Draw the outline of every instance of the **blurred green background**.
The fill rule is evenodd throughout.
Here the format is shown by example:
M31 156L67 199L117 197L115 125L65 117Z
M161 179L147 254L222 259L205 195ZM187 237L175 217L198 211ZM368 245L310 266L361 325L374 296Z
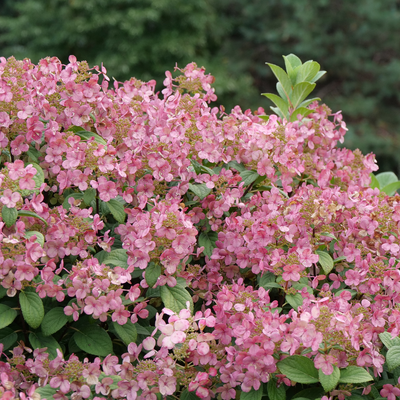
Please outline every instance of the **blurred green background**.
M318 83L315 93L334 111L342 110L349 129L344 145L349 148L359 148L365 153L373 151L377 156L381 172L391 170L400 175L400 0L140 0L3 0L0 4L0 56L8 57L12 55L19 59L27 57L36 63L41 57L56 56L66 63L70 54L74 54L79 60L87 60L91 66L104 63L109 75L120 81L133 77L143 80L156 79L161 90L165 70L172 70L177 62L180 68L193 61L216 77L215 86L219 104L223 104L228 111L237 104L243 109L263 107L269 112L270 101L259 94L263 92L275 92L275 78L265 63L266 61L283 66L282 56L293 52L304 61L311 59L321 63L321 68L329 72Z

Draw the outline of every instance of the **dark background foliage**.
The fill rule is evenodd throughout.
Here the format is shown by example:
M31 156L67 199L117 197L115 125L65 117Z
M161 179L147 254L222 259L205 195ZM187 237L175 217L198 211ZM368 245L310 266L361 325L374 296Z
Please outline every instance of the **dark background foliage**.
M22 58L29 57L34 63L45 56L58 56L64 63L72 53L80 60L86 60L92 65L104 63L110 75L120 81L134 76L142 80L156 79L161 87L165 70L172 70L176 63L182 67L193 60L217 78L215 84L219 103L229 109L238 103L244 109L262 107L269 111L269 101L259 95L263 92L275 92L275 79L265 62L283 65L282 55L294 53L304 61L311 59L318 61L328 74L318 82L316 94L335 111L341 110L350 129L344 145L353 149L358 147L365 153L373 151L377 156L381 171L392 170L400 176L400 0L298 0L18 0L4 0L0 4L0 56Z

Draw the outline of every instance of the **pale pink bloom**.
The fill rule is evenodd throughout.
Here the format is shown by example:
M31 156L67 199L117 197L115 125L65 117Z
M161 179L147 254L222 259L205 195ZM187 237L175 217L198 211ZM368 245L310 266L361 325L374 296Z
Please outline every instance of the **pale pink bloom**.
M396 400L396 396L400 396L400 389L390 384L385 384L384 383L383 388L380 392L381 396L386 398L389 400Z
M6 112L0 112L0 127L3 127L8 128L12 123L12 122L9 116Z
M142 341L144 349L149 351L154 349L156 342L154 338L152 337L148 337Z
M236 397L236 391L228 384L224 384L223 386L218 388L217 391L217 392L221 393L221 398L224 400L228 400L235 399Z
M76 303L72 303L72 307L70 306L66 306L64 309L64 314L68 316L73 315L74 322L75 320L76 322L79 318L79 312L80 310Z
M318 354L314 360L314 364L317 369L321 369L322 371L325 375L331 375L333 372L333 364L337 364L337 359L334 357L330 355Z
M16 180L24 176L26 172L25 170L24 163L22 160L17 160L13 163L5 163L7 167L9 172L9 176L11 180Z
M36 185L35 181L31 178L33 178L33 175L31 174L27 174L19 180L19 186L21 190L31 190L35 189Z
M307 248L303 250L298 252L299 254L299 259L302 264L306 267L311 267L312 265L313 264L318 262L319 258L320 257L316 254L313 254L311 249L309 248Z
M15 274L15 278L20 281L26 280L28 281L32 281L35 275L35 268L31 265L27 263L18 262L17 270L16 270Z
M209 345L205 342L202 342L197 345L197 351L199 355L205 355L209 353L210 349Z
M290 264L292 265L287 265L283 267L284 273L282 274L282 278L286 281L290 281L290 280L294 281L298 281L300 280L300 276L299 272L300 270L299 266L295 264Z
M345 281L346 285L350 286L354 285L355 286L359 285L360 281L361 281L361 277L359 272L354 270L349 270L347 271L346 272L346 277L347 279Z
M9 189L5 189L7 190L4 190L3 195L0 199L0 200L6 207L10 208L14 208L16 205L16 203L22 200L22 198L19 192L13 192Z
M176 378L173 376L168 376L162 375L164 376L161 376L158 383L159 383L159 388L160 392L163 396L172 395L175 393L176 387Z
M343 252L347 262L353 262L356 256L358 256L361 254L361 250L354 247L356 246L352 243L349 244L349 245L344 248Z
M42 248L40 244L36 242L27 242L26 244L27 252L27 256L32 262L36 262L41 257L45 256L45 253Z
M70 389L70 383L68 377L64 375L57 375L50 380L50 386L53 388L59 388L60 391L65 394L66 393L68 393Z

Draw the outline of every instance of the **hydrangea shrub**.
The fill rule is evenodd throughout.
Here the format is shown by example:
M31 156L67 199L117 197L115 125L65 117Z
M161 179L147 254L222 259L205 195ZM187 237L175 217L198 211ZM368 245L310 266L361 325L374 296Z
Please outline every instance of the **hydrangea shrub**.
M131 400L190 399L257 400L394 398L400 394L400 197L395 193L400 183L391 173L372 175L378 169L373 155L336 147L347 131L340 112L334 113L315 99L306 100L322 73L317 62L304 63L292 55L285 57L286 70L270 65L278 79L278 95L266 95L275 103L277 115L266 117L262 108L253 113L236 107L230 113L209 104L216 99L211 76L192 62L174 76L167 71L162 93L154 93L155 81L110 82L104 67L91 69L71 55L66 66L56 58L45 58L36 65L27 60L0 59L0 211L0 397L7 400L126 399Z

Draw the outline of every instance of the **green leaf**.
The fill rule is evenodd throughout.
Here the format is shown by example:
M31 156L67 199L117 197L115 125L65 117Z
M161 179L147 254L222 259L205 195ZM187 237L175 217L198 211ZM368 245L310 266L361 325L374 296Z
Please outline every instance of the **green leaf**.
M269 400L286 400L286 394L285 385L281 384L278 388L276 379L270 379L267 385L267 389Z
M34 349L45 348L47 348L47 352L49 355L49 359L53 359L57 357L57 349L62 352L62 350L58 342L51 336L45 336L40 332L31 332L29 335L29 339L30 343Z
M342 290L338 290L335 294L335 296L340 296L341 293L345 291L349 293L350 293L350 294L353 300L356 295L357 295L357 291L349 289L340 289Z
M311 398L301 397L296 397L297 400L308 400ZM315 400L313 399L315 398L311 399L311 400Z
M81 139L86 141L92 138L93 137L95 142L106 146L107 144L107 143L102 137L95 133L84 130L79 130L81 131L74 132L77 136L81 137Z
M287 102L280 97L274 94L265 93L261 94L266 97L272 101L280 110L285 117L288 118L288 106Z
M295 110L294 110L290 118L290 122L294 122L298 120L298 116L299 114L303 117L302 118L306 117L310 114L313 113L313 110L310 110L304 107L299 107Z
M161 267L160 265L153 262L150 262L147 266L145 270L145 279L150 288L152 288L155 284L157 282L158 278L161 274Z
M326 232L320 233L321 236L329 237L337 241L337 239L332 233Z
M392 172L383 172L376 175L376 179L378 180L380 187L381 188L382 188L390 184L398 181L397 175Z
M53 394L54 395L57 391L57 389L55 389L51 388L49 384L47 386L41 387L35 389L35 393L39 394L41 397L41 399L54 400Z
M393 196L400 187L400 181L399 181L388 184L381 189L381 190L389 196Z
M295 295L289 294L286 295L285 299L292 307L294 309L297 311L298 307L302 305L303 303L303 298L300 293L296 293Z
M202 165L201 166L201 172L208 174L211 176L215 175L217 173L210 168Z
M279 284L275 282L269 282L265 283L262 287L267 290L273 288L283 289L281 288L283 287Z
M270 107L271 110L283 120L286 118L283 114L279 109L278 107Z
M35 188L39 189L40 187L44 182L44 174L43 170L38 164L34 163L29 163L36 169L37 173L31 178L35 181Z
M39 157L43 156L41 155L43 154L34 147L35 146L30 145L29 149L27 152L28 157L35 163L39 164Z
M195 392L189 392L188 389L184 389L186 390L183 390L180 396L180 400L196 400L201 399L197 396L196 396Z
M152 298L161 297L160 287L159 287L152 289L153 288L148 288L146 292L146 297L148 298Z
M398 381L400 377L400 367L397 367L395 368L391 371L393 375L393 377L395 382L399 382Z
M246 167L242 164L238 163L238 162L234 160L232 161L231 161L226 165L230 168L232 168L238 171L238 172L242 172L246 170Z
M18 216L29 217L36 218L42 221L47 227L47 221L43 218L38 215L34 212L26 210L19 210L18 212Z
M321 384L325 391L326 392L328 392L334 389L337 385L339 381L340 375L340 371L338 367L334 366L333 365L333 370L332 374L328 375L324 374L321 369L317 372L319 372L319 380Z
M326 71L319 71L315 76L314 78L310 80L310 83L314 83L318 80L324 75L326 74Z
M3 351L7 350L8 349L17 341L18 337L18 336L14 331L14 330L8 327L7 327L0 330L0 341L3 345Z
M280 82L277 82L276 87L277 91L279 95L282 99L283 100L285 101L286 97L286 95L282 85ZM272 110L272 107L271 108Z
M114 199L112 199L107 202L107 204L111 213L115 219L117 221L122 224L125 220L126 214L124 209L126 208L121 204L121 203Z
M1 214L2 212L2 218L4 222L7 227L11 227L16 221L18 216L18 212L16 208L15 207L11 208L9 208L5 206L3 206L2 209Z
M192 192L202 200L211 193L211 189L210 189L205 185L207 184L198 184L194 185L189 183L189 190Z
M187 302L189 302L190 309L193 314L193 301L191 296L189 292L181 285L177 284L175 287L163 286L160 289L161 298L166 308L170 309L176 313L178 313L183 309L187 309Z
M317 250L316 253L319 257L319 263L321 266L323 270L325 275L329 274L329 272L333 269L334 265L334 263L332 257L326 252Z
M149 327L150 329L150 331L144 327L139 324L136 324L136 326L137 334L141 335L146 336L146 337L151 335L151 331L155 329L153 327Z
M399 366L400 366L400 345L394 345L388 349L386 356L386 362L388 366L389 370L392 370Z
M247 186L254 182L254 181L260 177L260 176L256 171L250 170L246 170L242 172L241 171L240 175L242 178L242 182L244 182L244 186Z
M309 94L313 91L316 85L317 84L313 84L306 82L302 82L295 85L293 90L292 99L292 104L295 110L298 106L299 106L302 101L306 99Z
M80 126L71 125L66 131L75 133L81 131L85 131L85 129Z
M36 236L36 238L35 242L39 243L41 246L42 248L44 245L45 239L43 234L37 231L27 231L24 236L28 239L33 236Z
M109 265L119 266L125 269L129 268L128 267L128 259L127 250L123 249L115 249L117 250L112 250L103 261L104 264Z
M113 351L112 343L111 339L105 330L101 328L97 325L88 325L79 328L77 332L74 333L73 337L78 347L86 353L98 356L106 356L112 353Z
M292 91L292 87L291 82L288 76L283 69L276 65L268 63L265 63L269 66L276 77L281 84L285 93L285 97L288 101L289 100L291 99Z
M298 71L297 74L296 84L304 82L308 82L312 83L312 81L320 70L320 65L316 62L315 62L311 60L306 62L301 66L300 66Z
M305 399L314 400L318 398L321 398L324 394L325 393L322 387L317 386L317 387L308 388L300 391L293 395L292 399L297 399L301 398Z
M68 201L71 198L78 200L82 200L84 196L84 194L82 193L73 193L71 194L70 194L66 197L65 198L62 205L64 209L69 210L71 206Z
M383 399L380 396L380 394L378 390L375 386L376 385L371 385L371 392L370 392L372 396L375 399L373 400Z
M53 334L63 327L68 321L68 317L64 313L64 309L61 307L55 307L46 313L41 324L41 330L44 336L48 336Z
M3 304L0 304L0 329L2 329L7 326L11 324L13 322L17 315L17 311Z
M321 99L317 97L313 98L307 100L304 100L299 106L299 108L306 107L315 101L320 101ZM311 112L315 112L315 110L310 110Z
M351 396L347 397L346 396L346 400L364 400L369 397L367 396L365 396L365 397L361 395L353 393Z
M370 173L370 175L371 181L370 186L372 189L377 188L381 189L380 188L380 184L378 180L374 174L372 173Z
M192 159L190 159L190 161L193 167L195 172L197 173L195 174L199 174L201 173L201 169L202 165L197 161Z
M100 264L104 263L105 259L108 257L109 253L103 250L101 250L101 251L95 254L94 257L98 260Z
M106 215L110 213L110 210L108 206L108 203L104 202L105 201L100 201L100 214L102 215Z
M242 391L240 395L240 400L261 400L263 396L263 385L261 384L259 389L257 390L256 391L253 387L249 392L244 392Z
M19 300L21 308L22 313L25 320L31 327L35 329L39 327L44 317L44 309L42 301L40 297L36 293L32 292L27 292L21 291L19 295Z
M289 64L292 68L292 69L296 69L298 67L302 65L301 59L292 53L286 56L283 56L285 63L286 68L288 69Z
M96 194L96 190L92 188L89 188L85 190L83 194L83 201L84 201L86 205L90 205L90 204L94 199L95 201Z
M269 283L275 282L276 276L271 272L266 272L260 277L259 282L259 286L265 288L265 285ZM279 286L281 287L280 284Z
M394 337L393 339L391 333L387 332L383 332L379 334L379 337L384 345L389 349L394 346L400 346L400 338L398 337Z
M304 356L296 355L292 355L277 363L279 370L284 374L291 380L295 382L306 384L310 384L319 382L319 378L318 371L315 367L313 361L308 358Z
M113 326L114 329L119 338L123 341L124 344L128 346L131 342L136 342L137 338L137 332L135 324L133 324L128 318L127 322L123 325L121 325L116 322L112 322Z
M374 380L373 379L373 378L364 368L356 366L348 366L347 368L343 369L340 370L340 376L339 383L362 383L370 381Z
M215 232L211 231L209 232L201 232L199 236L198 242L198 246L201 247L205 246L204 247L203 253L210 258L211 258L212 253L214 248L216 247L215 243L218 238L218 234Z
M298 69L302 64L301 60L296 56L292 54L291 54L287 56L283 56L285 63L286 70L290 78L292 86L295 84L297 75Z
M293 286L296 290L300 291L305 287L310 294L313 294L313 289L309 286L308 282L306 285L306 283L296 282L298 283L294 283Z

